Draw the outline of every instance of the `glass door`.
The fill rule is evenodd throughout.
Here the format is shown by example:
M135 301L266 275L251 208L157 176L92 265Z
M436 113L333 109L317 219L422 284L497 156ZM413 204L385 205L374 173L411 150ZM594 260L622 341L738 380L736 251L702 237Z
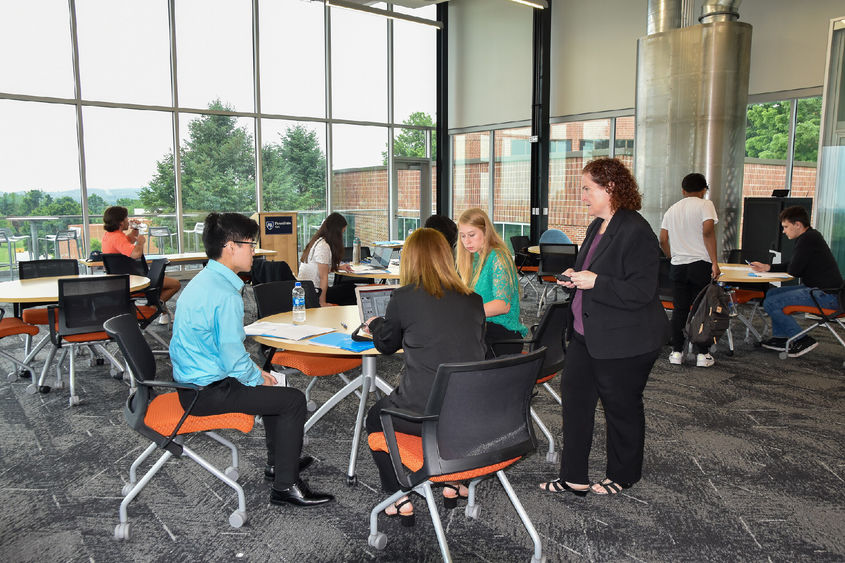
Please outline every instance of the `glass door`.
M394 157L393 164L393 180L389 200L390 240L402 240L430 216L432 212L432 194L431 161L427 159L400 157Z

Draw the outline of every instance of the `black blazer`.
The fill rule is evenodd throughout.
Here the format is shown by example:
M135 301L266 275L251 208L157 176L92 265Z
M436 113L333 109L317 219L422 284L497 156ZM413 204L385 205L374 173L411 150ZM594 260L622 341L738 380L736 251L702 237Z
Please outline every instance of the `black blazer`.
M439 300L422 289L409 284L395 290L388 304L385 316L374 319L369 325L375 346L382 354L390 354L403 347L404 353L405 372L401 375L399 385L388 398L393 406L423 413L437 372L440 363L477 361L484 360L486 354L485 333L486 319L481 296L475 293L467 295L447 290Z
M595 359L616 359L636 356L657 350L667 342L669 328L668 319L658 297L659 251L658 240L647 221L637 212L619 208L612 218L587 269L597 275L594 288L582 291L582 303L584 335L588 351ZM580 271L593 240L600 229L603 219L597 218L589 226L574 267L574 271Z

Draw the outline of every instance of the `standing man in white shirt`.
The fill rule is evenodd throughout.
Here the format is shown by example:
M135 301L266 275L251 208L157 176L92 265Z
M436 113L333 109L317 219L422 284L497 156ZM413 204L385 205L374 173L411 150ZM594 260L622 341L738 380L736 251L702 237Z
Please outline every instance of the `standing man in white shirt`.
M670 276L673 282L672 351L669 358L671 364L682 365L685 339L683 333L692 302L699 292L713 279L717 279L721 273L718 265L715 226L718 220L714 204L705 197L708 187L705 177L697 172L685 176L682 182L683 198L668 209L663 218L659 239L664 254L671 259ZM698 346L695 351L697 355L696 367L710 367L715 363L707 348Z

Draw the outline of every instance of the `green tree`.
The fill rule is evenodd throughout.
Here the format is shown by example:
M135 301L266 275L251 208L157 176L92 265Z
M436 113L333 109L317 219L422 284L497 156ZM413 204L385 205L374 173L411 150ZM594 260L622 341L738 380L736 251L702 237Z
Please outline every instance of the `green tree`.
M93 194L88 197L88 209L90 217L95 217L102 214L108 206L108 203L100 196L96 194Z
M143 205L139 199L127 198L118 198L114 205L116 205L128 208L130 215L133 211L137 207L142 207Z
M326 175L326 158L319 145L316 132L301 125L297 125L287 128L284 134L280 134L280 144L266 144L262 151L262 164L264 191L264 207L268 210L301 210L318 209L325 206Z
M394 156L398 156L422 158L426 158L426 131L418 129L401 129L400 133L394 137ZM424 126L435 127L434 121L430 115L424 112L414 112L407 119L403 121L404 125ZM436 154L436 141L432 133L432 159ZM387 164L387 150L382 152L384 164Z
M746 146L746 156L767 159L783 160L787 158L789 135L790 101L755 104L749 106L747 113ZM821 97L797 100L797 120L795 134L794 157L796 161L816 162L821 116Z

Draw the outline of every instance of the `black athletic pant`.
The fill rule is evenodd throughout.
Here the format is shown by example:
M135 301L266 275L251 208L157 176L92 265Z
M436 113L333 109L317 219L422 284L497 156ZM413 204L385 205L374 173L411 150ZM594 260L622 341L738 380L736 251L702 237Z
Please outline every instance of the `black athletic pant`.
M703 288L709 284L712 274L712 263L705 261L697 261L689 264L672 265L670 271L670 278L673 282L672 336L671 341L673 351L679 352L683 351L685 339L683 332L690 310L693 301ZM706 354L710 348L706 345L701 346L694 346L696 353Z
M629 485L641 480L645 431L643 391L652 368L660 350L628 358L603 360L591 358L582 337L575 332L567 348L566 364L561 379L561 390L563 418L563 443L560 473L561 480L577 484L591 483L588 473L588 461L592 442L597 401L601 398L607 426L607 457L606 476L617 483Z
M502 325L488 321L486 323L485 342L487 346L486 360L507 355L518 354L522 353L523 343L498 345L493 348L491 344L499 341L521 339L524 337L518 332L509 330Z
M371 450L372 457L378 469L383 489L386 493L391 494L397 491L401 488L396 476L389 453ZM369 411L366 418L365 426L368 434L373 433L383 432L380 416L382 408L390 408L394 406L389 395L378 400ZM406 434L421 435L421 425L394 418L394 431Z
M274 488L279 490L289 487L298 480L298 465L301 452L306 411L306 401L303 393L296 389L284 387L256 386L247 386L234 378L226 378L210 385L201 390L191 415L203 416L235 412L263 416L267 449L267 463L275 466ZM196 394L191 390L178 390L180 402L186 410Z

